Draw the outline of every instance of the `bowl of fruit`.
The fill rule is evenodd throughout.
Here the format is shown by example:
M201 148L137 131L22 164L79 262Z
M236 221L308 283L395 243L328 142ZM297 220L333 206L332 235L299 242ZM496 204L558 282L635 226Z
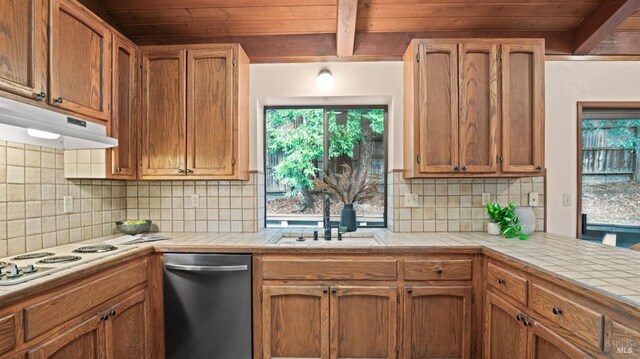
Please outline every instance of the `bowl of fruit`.
M122 233L131 235L135 235L148 232L150 231L152 220L138 219L140 220L132 220L118 221L115 223L118 230Z

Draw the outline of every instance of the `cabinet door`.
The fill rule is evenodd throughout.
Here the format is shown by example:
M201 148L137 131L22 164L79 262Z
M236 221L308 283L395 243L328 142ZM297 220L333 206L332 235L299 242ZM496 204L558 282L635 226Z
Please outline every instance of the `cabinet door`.
M491 292L487 292L485 303L483 343L484 359L525 359L527 354L527 328L524 324L524 316L518 309L507 302L503 299Z
M186 50L159 49L155 50L145 50L143 54L142 84L141 149L141 177L156 178L182 176L186 173L186 131L185 62L185 56Z
M233 174L233 167L235 163L234 146L234 141L237 137L237 122L233 112L234 96L234 79L233 48L215 50L188 50L188 77L187 82L189 87L188 96L187 127L187 168L191 174L198 176L229 176Z
M419 81L420 91L417 128L419 135L419 148L415 152L419 154L418 162L422 173L442 173L455 172L458 166L458 117L457 44L420 44L419 49Z
M136 145L134 133L136 133L136 119L138 115L137 106L137 82L136 49L134 44L114 33L113 38L112 69L112 109L110 135L118 139L118 147L108 150L108 170L111 178L135 178L136 172Z
M95 118L107 120L110 114L110 57L111 35L107 27L88 11L69 0L52 0L51 8L50 51L51 55L50 64L50 90L49 103L64 109Z
M397 346L397 297L398 293L396 287L343 287L331 287L330 323L331 359L350 358L396 358Z
M107 358L114 359L127 359L150 358L150 332L149 303L148 292L144 290L129 297L113 306L108 312L110 312L110 318L105 322L106 326L106 348Z
M537 44L503 44L502 50L502 172L534 172L541 171L544 167L543 159L544 152L544 62L542 46Z
M48 5L47 0L2 0L0 4L0 56L1 60L0 71L0 89L38 100L42 100L46 97L47 49L47 43Z
M448 358L470 358L471 340L471 287L409 287L404 289L404 344L403 357L407 359Z
M538 322L534 320L528 319L529 324L528 333L528 359L577 359L581 358L586 359L591 357L574 345L567 341Z
M105 357L104 348L104 326L102 321L97 316L92 318L77 326L59 334L31 350L28 355L28 359L61 359L70 358L99 359Z
M460 155L460 168L461 172L489 173L497 171L497 141L498 111L497 101L498 91L497 66L497 44L485 44L463 43L459 47L460 120L459 127Z
M329 359L329 300L328 287L322 286L263 286L262 320L263 332L262 338L264 358L312 358Z

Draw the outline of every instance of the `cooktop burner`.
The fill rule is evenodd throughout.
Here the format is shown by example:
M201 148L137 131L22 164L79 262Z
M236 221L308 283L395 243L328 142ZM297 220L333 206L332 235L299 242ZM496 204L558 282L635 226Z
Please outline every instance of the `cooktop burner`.
M43 260L38 261L38 263L43 264L49 264L64 263L76 261L81 259L81 257L79 256L67 255L63 256L57 256L41 259Z
M9 263L0 261L0 269L6 268L7 267L12 266L12 263Z
M52 256L55 254L51 252L40 252L38 253L30 253L17 256L12 258L12 260L24 260L40 258L45 257Z
M77 253L96 253L107 252L112 251L118 249L115 246L107 244L104 244L100 245L92 245L80 247L72 251L72 252Z

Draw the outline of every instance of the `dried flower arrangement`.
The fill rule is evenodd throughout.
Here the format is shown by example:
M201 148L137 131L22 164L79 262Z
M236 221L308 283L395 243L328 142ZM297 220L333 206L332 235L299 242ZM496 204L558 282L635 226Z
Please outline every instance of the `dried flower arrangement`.
M343 169L342 173L328 175L324 172L322 180L318 178L314 179L313 184L315 190L324 190L331 194L335 195L345 204L351 204L372 198L377 192L377 186L381 175L370 175L367 168L354 170L350 165L343 163L341 166Z

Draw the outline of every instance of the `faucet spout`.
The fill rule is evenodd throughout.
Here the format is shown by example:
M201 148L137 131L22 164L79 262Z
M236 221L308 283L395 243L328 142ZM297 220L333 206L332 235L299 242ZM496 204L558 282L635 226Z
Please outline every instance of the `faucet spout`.
M330 198L329 194L325 192L324 204L323 215L323 220L324 234L325 240L331 240L331 234L330 213Z

